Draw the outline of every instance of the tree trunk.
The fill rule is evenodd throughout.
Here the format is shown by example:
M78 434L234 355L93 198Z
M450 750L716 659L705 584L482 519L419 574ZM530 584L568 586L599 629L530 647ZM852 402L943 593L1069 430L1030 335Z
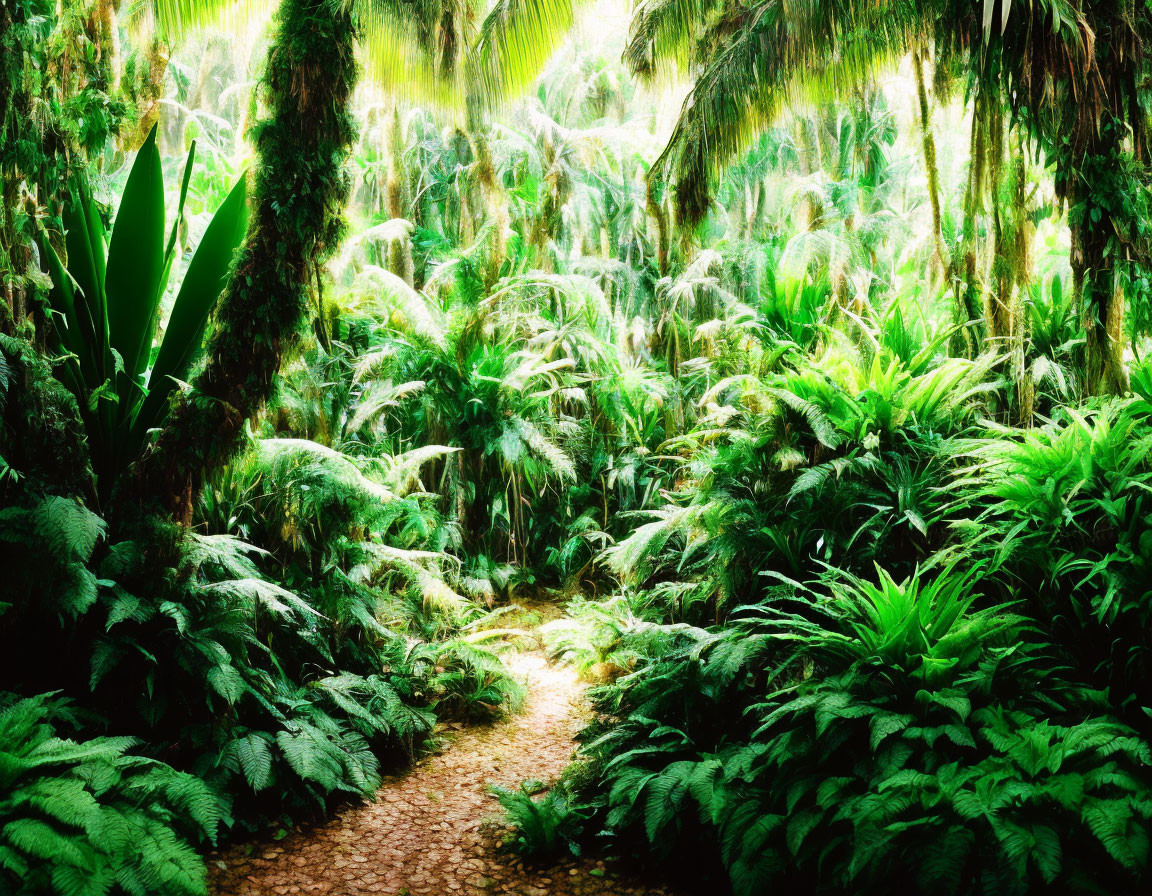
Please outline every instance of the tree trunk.
M962 236L963 282L956 285L960 291L963 313L969 322L974 322L983 318L982 299L984 284L978 268L977 217L983 210L986 152L986 116L987 98L979 94L973 104L972 119L969 143L969 168L964 198ZM969 352L979 352L983 335L975 328L965 329L965 346Z
M1070 263L1072 269L1074 296L1081 313L1085 335L1085 385L1089 394L1121 394L1128 389L1128 376L1123 362L1124 334L1124 296L1116 268L1117 263L1123 264L1126 251L1115 235L1129 231L1128 222L1113 219L1112 196L1099 196L1100 179L1089 175L1106 166L1114 170L1123 154L1122 135L1127 132L1114 118L1103 123L1073 168L1078 176L1071 178L1070 205L1078 211L1074 216L1070 213L1071 246Z
M342 6L321 0L282 0L276 33L269 50L266 77L268 118L254 129L258 161L250 228L218 307L215 330L205 350L207 361L192 380L192 389L178 397L156 443L138 460L123 483L115 505L117 515L159 509L187 521L207 471L229 461L242 445L244 426L271 397L273 380L286 350L297 337L308 310L309 275L335 249L342 233L341 210L350 185L344 167L356 129L346 107L356 78L354 23Z
M137 101L137 118L136 127L128 137L123 148L127 151L135 151L141 146L155 124L159 121L163 106L164 81L170 59L169 45L158 39L154 39L148 52L148 61L146 78Z
M98 0L95 11L99 24L102 39L99 46L100 59L107 67L108 74L109 94L119 91L121 76L121 49L117 16L120 8L120 0Z
M1081 310L1085 335L1085 387L1090 394L1121 394L1128 389L1128 377L1123 362L1124 328L1124 296L1116 281L1115 272L1104 252L1106 240L1099 230L1081 222L1080 226L1073 229L1071 259L1074 295Z
M951 258L943 243L942 215L936 150L925 83L923 56L919 48L913 54L922 137L922 149L931 209L934 250L941 268L946 290L951 290L955 298L957 323L963 326L962 334L968 350L972 350L971 337L966 326L968 318L963 295L958 284Z
M388 159L388 165L386 185L386 212L391 219L411 219L411 204L407 188L408 184L404 160L405 138L398 105L393 104L392 115L388 127L386 145L386 152Z
M1006 238L1003 204L1006 175L1004 124L1002 110L989 108L986 127L989 180L992 260L988 278L985 319L987 338L995 350L1003 353L1010 329L1009 305L1011 300L1012 281L1007 247L1010 240Z
M657 200L654 194L654 184L648 180L646 192L646 211L656 225L656 252L658 273L662 278L669 274L669 260L671 237L670 223L668 212L663 203Z

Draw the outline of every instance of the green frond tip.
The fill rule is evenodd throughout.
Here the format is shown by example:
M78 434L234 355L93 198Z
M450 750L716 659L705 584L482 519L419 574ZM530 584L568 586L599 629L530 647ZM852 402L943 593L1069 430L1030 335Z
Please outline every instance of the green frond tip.
M703 29L705 18L720 7L714 0L642 0L635 8L630 26L628 41L622 58L632 73L642 78L653 78L658 71L661 63L669 62L686 68L691 62L694 43Z
M448 110L461 109L464 84L458 62L462 45L455 12L439 0L416 0L410 3L403 0L336 0L355 16L360 26L360 57L365 72L370 79L388 91L411 102L429 103Z

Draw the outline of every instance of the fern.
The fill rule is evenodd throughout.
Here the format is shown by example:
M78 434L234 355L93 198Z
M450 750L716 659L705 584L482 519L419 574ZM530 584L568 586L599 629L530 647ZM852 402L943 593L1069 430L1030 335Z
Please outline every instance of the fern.
M506 812L506 818L513 830L505 842L523 856L540 861L553 861L566 853L578 856L583 852L576 836L585 817L584 811L573 803L568 793L562 786L550 788L541 796L525 783L518 789L512 790L497 787L492 790Z
M69 718L67 704L46 695L21 700L0 694L0 846L0 882L5 892L16 894L104 894L114 887L118 893L206 895L206 872L195 845L201 840L214 843L219 825L230 820L226 805L199 780L155 761L132 756L128 752L136 743L131 738L97 738L82 742L60 739L55 726Z
M968 880L1017 892L1034 885L1081 890L1089 880L1132 886L1148 870L1152 822L1146 744L1119 720L1086 714L1086 694L1046 672L1027 620L1001 606L977 606L973 593L985 570L953 561L899 583L880 569L873 581L832 573L805 596L749 608L717 632L691 632L684 627L644 624L662 639L663 650L644 649L636 671L593 693L603 719L590 726L581 749L593 769L576 793L594 812L590 827L614 838L641 837L657 855L668 856L713 842L735 893L766 893L799 873L834 889L881 893L895 880L912 880L920 891L975 892ZM635 645L644 626L619 628L615 637ZM1057 704L1073 707L1057 721L1047 720ZM703 841L690 823L703 824Z
M242 773L248 784L255 791L260 791L269 786L272 781L273 759L270 740L266 734L253 733L243 737L235 738L229 742L222 756L222 760L232 771Z
M106 526L103 520L76 500L58 496L47 496L26 507L14 506L0 509L0 558L6 558L10 552L19 553L19 560L10 564L13 570L28 570L8 583L9 593L25 598L35 590L47 596L54 611L62 618L74 618L87 612L97 601L97 578L87 565L98 541L105 536Z
M834 423L825 411L816 403L806 399L787 389L775 388L767 390L773 396L805 419L811 428L814 435L821 444L829 448L836 448L840 441L840 436Z

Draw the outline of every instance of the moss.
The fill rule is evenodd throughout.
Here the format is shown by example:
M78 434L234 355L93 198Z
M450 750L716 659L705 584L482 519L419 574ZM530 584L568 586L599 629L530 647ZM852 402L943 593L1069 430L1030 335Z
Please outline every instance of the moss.
M14 501L13 487L22 492L25 486L65 495L87 495L92 491L93 479L82 424L74 396L53 376L49 363L42 353L26 340L0 335L0 472L9 467L12 473L0 476L0 507Z

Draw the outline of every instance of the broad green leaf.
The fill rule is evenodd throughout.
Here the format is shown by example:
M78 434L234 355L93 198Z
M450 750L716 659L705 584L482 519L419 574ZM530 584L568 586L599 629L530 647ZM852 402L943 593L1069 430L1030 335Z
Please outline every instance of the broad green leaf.
M53 286L48 298L56 315L53 328L59 338L56 349L76 356L59 369L66 376L66 384L77 398L82 398L82 373L78 360L87 349L76 329L75 303L77 288L75 281L63 265L59 257L46 238L39 239L41 254L46 263Z
M166 285L174 257L174 251L179 231L183 218L188 189L195 159L196 147L196 141L192 140L185 165L177 207L164 255L164 266L163 283Z
M122 356L126 375L133 378L140 376L147 363L161 296L164 265L164 195L161 163L154 126L138 153L129 176L116 216L109 248L106 282L110 346Z
M168 398L177 380L186 378L200 351L207 322L225 285L234 254L242 240L247 226L246 177L241 177L212 219L193 257L178 293L155 364L149 378L149 393L135 422L135 437L140 440L162 417Z
M66 231L65 244L68 260L68 272L78 289L73 298L73 308L67 322L74 333L74 337L82 346L81 352L73 348L79 356L85 377L89 382L105 377L107 368L106 313L104 295L104 232L99 217L86 189L82 186L73 193L63 212L62 219Z

